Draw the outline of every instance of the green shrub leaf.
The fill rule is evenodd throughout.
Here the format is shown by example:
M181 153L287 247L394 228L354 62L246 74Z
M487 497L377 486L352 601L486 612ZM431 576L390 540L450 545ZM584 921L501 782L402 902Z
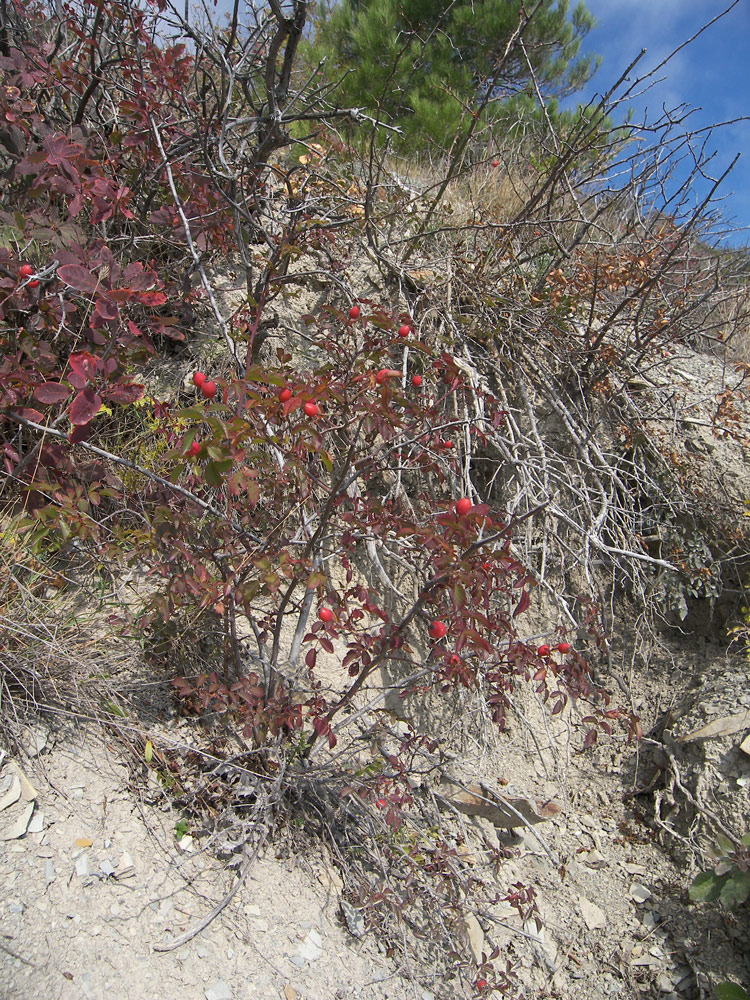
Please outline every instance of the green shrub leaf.
M722 903L729 908L733 909L740 905L747 900L750 895L750 872L743 873L737 872L727 878L719 897Z
M731 982L725 982L718 985L715 990L716 996L716 1000L748 1000L748 993L740 986Z
M711 871L702 873L695 878L688 891L690 900L697 901L710 902L715 900L719 897L725 877L719 878Z

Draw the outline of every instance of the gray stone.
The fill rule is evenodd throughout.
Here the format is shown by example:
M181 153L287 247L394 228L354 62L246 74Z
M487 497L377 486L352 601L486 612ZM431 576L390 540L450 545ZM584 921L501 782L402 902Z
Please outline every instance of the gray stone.
M26 834L34 809L34 803L30 802L17 819L0 833L0 841L5 841L17 839L24 836Z
M599 906L582 896L578 898L578 906L588 929L591 930L603 928L606 924L606 917L604 912Z
M41 834L44 830L44 823L45 817L43 811L39 810L34 813L27 829L27 832L31 834Z
M118 870L121 872L133 867L134 865L133 859L129 852L124 851L121 856L118 865Z
M298 950L298 955L306 961L313 962L320 958L323 954L322 943L322 939L319 932L311 928L300 943Z
M229 987L225 981L219 980L211 987L204 990L206 1000L232 1000L232 993Z
M9 775L6 776L5 785L8 786L3 788L3 794L0 795L0 812L17 802L21 795L21 784L19 778L15 775Z
M637 903L645 903L652 895L651 891L645 886L643 884L634 882L630 887L630 898Z

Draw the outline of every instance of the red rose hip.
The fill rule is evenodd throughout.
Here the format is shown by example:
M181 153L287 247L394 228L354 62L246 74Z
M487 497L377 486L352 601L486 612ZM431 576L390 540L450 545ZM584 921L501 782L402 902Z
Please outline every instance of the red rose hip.
M472 502L468 497L460 498L455 505L455 509L458 516L462 517L469 513L473 506Z
M207 399L212 399L216 395L217 387L214 381L204 380L200 387L203 394Z
M567 642L561 642L556 647L559 652L563 654L568 654L571 650L571 644Z
M421 375L413 375L411 381L412 385L416 388L421 387L423 381Z
M404 324L399 327L398 332L398 336L402 338L407 338L411 331L409 325Z
M193 457L197 456L200 452L201 446L200 442L196 439L194 439L191 444L188 450L188 455Z
M31 277L34 273L34 269L30 264L26 263L20 266L19 271L19 278L23 280ZM35 288L39 286L39 281L35 279L28 282L28 288Z
M549 656L551 651L551 647L547 644L543 644L539 646L537 651L539 656L544 657Z
M439 640L445 637L448 630L446 625L441 620L434 620L430 626L429 631L430 636L434 639Z
M280 402L283 403L287 402L288 400L292 398L292 392L288 387L284 387L280 392L278 396Z
M206 375L201 371L196 371L193 375L192 380L195 386L200 388L206 380Z
M324 607L319 610L319 619L325 623L329 623L332 622L334 618L334 614L330 608Z
M359 306L355 305L350 308L349 313L349 319L354 320L358 319L361 311Z
M316 403L309 401L304 404L304 412L307 416L312 417L319 415L320 410Z

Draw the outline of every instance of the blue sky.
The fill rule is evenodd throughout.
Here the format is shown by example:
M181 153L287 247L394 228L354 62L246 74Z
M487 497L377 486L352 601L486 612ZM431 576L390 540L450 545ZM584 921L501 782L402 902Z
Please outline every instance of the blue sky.
M696 109L689 122L698 128L722 121L750 115L750 0L740 0L736 6L697 39L674 56L657 74L650 90L630 103L637 119L648 108L650 118L659 117L663 107L672 108L685 103ZM597 53L602 57L601 67L582 95L586 101L610 87L643 47L648 51L637 67L637 76L647 73L705 24L728 7L731 0L584 0L598 23L584 41L582 51ZM732 245L750 244L750 119L713 131L708 148L718 151L708 170L714 177L724 171L738 151L742 157L717 193L726 195L722 209L743 231L732 234L728 240Z
M660 117L664 106L671 110L685 103L696 109L689 121L695 129L750 114L750 0L739 0L732 10L688 46L682 49L657 74L649 91L629 103L637 120L641 118L647 107L650 120ZM644 75L666 58L674 49L729 6L732 0L583 0L598 22L583 42L582 52L599 54L602 58L600 69L583 93L576 95L571 104L593 99L598 92L607 91L643 47L648 51L638 65L636 75ZM715 131L709 141L709 149L718 151L708 170L712 176L719 176L739 151L742 157L717 193L724 196L723 213L738 230L727 237L732 245L750 245L750 119ZM228 10L230 0L218 0L217 12ZM696 186L695 196L700 198L701 190Z

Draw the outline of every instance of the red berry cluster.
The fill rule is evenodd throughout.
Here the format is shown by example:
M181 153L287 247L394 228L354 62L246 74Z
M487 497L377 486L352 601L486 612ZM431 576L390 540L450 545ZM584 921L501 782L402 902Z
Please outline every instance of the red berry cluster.
M548 657L552 651L552 647L548 644L543 644L538 647L537 652L540 657ZM562 654L566 654L570 652L572 648L570 643L566 642L562 642L553 648Z
M22 264L19 269L19 278L23 280L31 278L34 273L34 268L28 264ZM28 287L33 289L38 287L40 283L38 279L28 280Z
M197 388L199 388L206 399L212 399L216 395L217 389L216 383L207 379L206 375L200 371L196 371L193 376L193 382Z

